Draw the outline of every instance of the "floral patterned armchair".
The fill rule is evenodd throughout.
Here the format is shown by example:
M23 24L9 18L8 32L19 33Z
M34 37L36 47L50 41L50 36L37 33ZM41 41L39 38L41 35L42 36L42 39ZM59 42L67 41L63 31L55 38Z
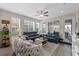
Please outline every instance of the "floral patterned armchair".
M19 56L40 56L44 55L43 49L42 48L42 44L37 45L33 44L32 44L26 40L18 39L16 38L15 40L14 38L10 41L12 41L12 48L16 55Z

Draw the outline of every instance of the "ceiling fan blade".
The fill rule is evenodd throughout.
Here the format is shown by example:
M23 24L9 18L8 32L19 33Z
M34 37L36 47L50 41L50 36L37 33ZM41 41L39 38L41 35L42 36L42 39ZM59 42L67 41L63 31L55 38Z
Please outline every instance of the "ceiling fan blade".
M44 16L48 16L48 14L43 14Z
M47 16L49 15L44 15Z
M48 14L48 11L45 11L44 14Z

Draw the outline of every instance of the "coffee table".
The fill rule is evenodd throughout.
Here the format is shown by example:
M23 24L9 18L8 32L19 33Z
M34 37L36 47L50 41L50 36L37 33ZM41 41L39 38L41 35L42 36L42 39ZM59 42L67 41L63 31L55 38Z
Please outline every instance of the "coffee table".
M42 44L43 40L41 36L41 40L40 38L36 38L34 43L37 45L40 44Z

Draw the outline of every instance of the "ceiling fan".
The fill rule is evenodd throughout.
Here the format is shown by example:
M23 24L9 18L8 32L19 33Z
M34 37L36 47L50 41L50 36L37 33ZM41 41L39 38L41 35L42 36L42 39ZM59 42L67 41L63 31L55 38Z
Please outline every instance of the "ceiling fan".
M44 17L48 17L48 10L40 10L35 12L38 14L35 16L39 16L40 18Z

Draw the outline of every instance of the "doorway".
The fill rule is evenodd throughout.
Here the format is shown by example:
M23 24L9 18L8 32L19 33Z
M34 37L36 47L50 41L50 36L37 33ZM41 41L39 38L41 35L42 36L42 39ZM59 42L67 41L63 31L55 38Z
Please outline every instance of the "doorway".
M64 42L68 43L72 43L72 19L68 19L70 20L65 20L65 38Z

